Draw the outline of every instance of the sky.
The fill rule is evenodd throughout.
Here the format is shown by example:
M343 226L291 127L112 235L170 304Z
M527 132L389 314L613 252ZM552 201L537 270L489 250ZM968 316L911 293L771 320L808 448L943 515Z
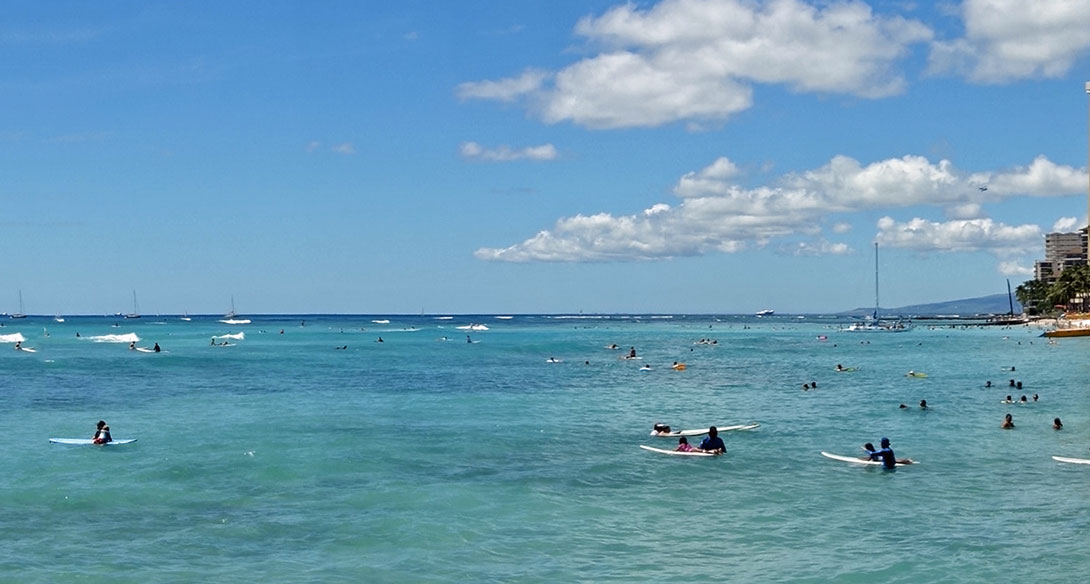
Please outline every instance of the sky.
M0 29L0 226L6 251L0 259L0 310L35 314L130 313L134 290L142 313L226 313L233 297L239 313L473 314L630 312L669 313L833 312L874 305L874 242L879 244L882 306L891 307L995 294L1030 278L1046 233L1086 226L1090 55L1090 2L970 0L964 2L755 0L408 2L18 2L7 5Z

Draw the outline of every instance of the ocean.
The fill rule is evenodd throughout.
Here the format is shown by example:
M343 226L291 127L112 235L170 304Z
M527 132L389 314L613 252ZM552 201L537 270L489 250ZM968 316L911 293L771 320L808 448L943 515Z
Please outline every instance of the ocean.
M1048 343L1037 328L955 327L949 322L919 322L913 331L895 334L839 332L845 322L824 318L657 315L631 316L299 316L253 317L250 324L225 324L215 317L122 319L102 316L8 320L0 330L0 419L10 443L0 451L0 581L7 582L646 582L650 581L863 582L1076 582L1090 580L1088 466L1057 463L1051 455L1090 458L1090 365L1085 338ZM712 458L668 456L639 449L640 444L673 448L677 440L648 436L655 421L680 429L759 422L757 430L723 433L727 454ZM853 456L885 435L898 455L921 463L889 471L829 460L821 450ZM49 437L90 438L99 419L107 421L115 439L138 438L136 444L104 447L51 445ZM1007 395L1040 395L1036 404L1000 404ZM158 354L128 350L129 342L164 349ZM1012 413L1016 429L999 429L1006 413ZM36 353L11 350L19 338ZM631 346L642 359L621 360Z

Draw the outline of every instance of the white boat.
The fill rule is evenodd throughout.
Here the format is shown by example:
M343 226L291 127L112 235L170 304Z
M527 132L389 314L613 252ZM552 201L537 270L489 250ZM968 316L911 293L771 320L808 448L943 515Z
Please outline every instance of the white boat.
M182 316L178 318L180 319L180 320L188 322L192 320L191 317L189 317L187 312L184 312Z
M61 316L59 314L55 316L54 321L58 323L62 323L65 322L65 319Z
M23 300L21 290L19 290L19 312L8 315L10 319L21 319L26 318L24 311Z
M772 309L766 309L756 312L756 316L760 317L765 316L770 316L774 314L774 310Z
M138 305L135 290L133 292L133 312L125 315L125 319L134 319L141 318L141 316Z
M840 330L851 332L876 332L893 333L906 332L913 329L912 323L907 323L900 319L891 322L880 320L878 316L879 306L878 249L878 243L875 241L875 308L871 316L870 314L867 320L861 323L853 323L848 328Z

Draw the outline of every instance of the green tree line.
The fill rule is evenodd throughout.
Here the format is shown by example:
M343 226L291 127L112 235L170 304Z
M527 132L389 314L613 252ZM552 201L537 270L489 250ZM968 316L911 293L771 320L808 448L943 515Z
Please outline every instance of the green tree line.
M1015 290L1015 294L1027 315L1042 315L1070 309L1084 309L1084 307L1072 306L1072 302L1077 296L1090 294L1090 266L1083 265L1067 268L1061 272L1055 283L1051 284L1036 280L1029 280L1018 286Z

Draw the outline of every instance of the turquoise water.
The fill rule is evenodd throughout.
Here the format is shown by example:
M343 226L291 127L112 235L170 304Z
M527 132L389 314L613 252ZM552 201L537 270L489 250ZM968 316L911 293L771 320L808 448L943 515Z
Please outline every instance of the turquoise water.
M1090 577L1088 466L1059 464L1050 455L1090 458L1088 339L1066 339L1049 346L1034 328L921 328L902 334L842 333L828 320L691 317L624 319L369 317L258 317L249 325L227 325L210 318L121 321L99 317L7 321L0 335L22 334L33 355L0 344L0 418L11 446L0 452L0 580L16 582L175 582L259 580L265 582L593 582L698 581L882 582L1083 581ZM672 457L640 450L640 443L672 448L675 440L647 436L656 420L681 428L760 422L756 431L723 434L729 453L717 458ZM897 454L923 463L891 472L826 460L820 450L853 455L888 435ZM99 418L109 422L115 439L135 436L137 444L105 448L50 445L48 437L90 437ZM128 351L126 336L96 343L91 337L132 334L167 351L158 355ZM999 404L1007 394L1040 394L1038 404ZM611 344L636 348L643 360L622 362ZM233 347L210 347L211 336L241 332ZM1005 413L1013 413L1016 430L998 429ZM454 327L483 322L490 330L468 332ZM928 372L926 380L903 377L907 370ZM836 363L860 368L852 373L834 373ZM1050 429L1056 415L1065 421L1061 433ZM1024 382L1022 392L1006 387L1011 378ZM673 360L688 363L684 372L670 370ZM716 346L693 344L701 338L716 338Z

